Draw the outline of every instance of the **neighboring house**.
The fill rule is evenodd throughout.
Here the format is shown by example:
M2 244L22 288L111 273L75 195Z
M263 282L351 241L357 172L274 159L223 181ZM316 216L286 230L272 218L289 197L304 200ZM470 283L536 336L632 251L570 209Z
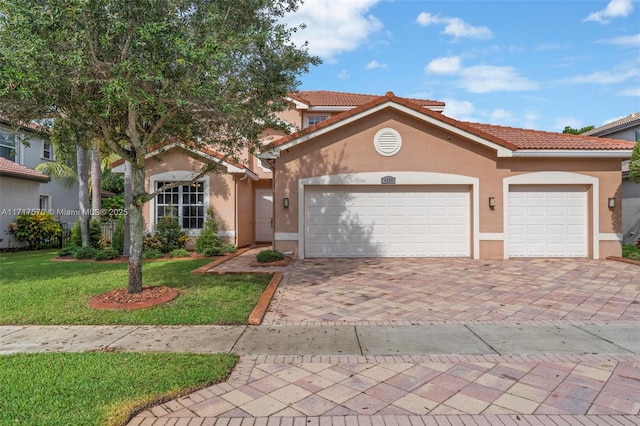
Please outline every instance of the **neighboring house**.
M632 182L629 178L629 168L628 161L624 161L622 167L622 176L623 178L621 190L622 198L622 235L624 244L635 244L640 238L640 184ZM636 112L620 119L607 124L584 133L584 135L610 138L636 142L640 142L640 112Z
M46 133L39 126L30 124L17 126L6 120L0 118L0 158L4 159L5 168L9 168L6 162L11 162L34 173L33 169L38 165L47 161L55 161L55 154ZM60 181L47 179L38 183L38 190L35 195L31 190L23 193L21 203L37 209L42 209L53 213L59 222L65 224L73 224L77 219L77 215L73 213L78 210L78 188L76 183L70 189ZM17 194L11 185L13 181L8 181L5 174L0 190L0 204L2 209L13 210ZM0 225L0 238L3 238L6 227L4 222L8 220L7 225L15 220L15 215L11 217L3 216ZM7 239L0 243L0 248L7 248ZM29 184L32 188L36 181L31 180ZM37 176L43 176L39 172Z
M175 187L146 204L144 211L148 231L153 231L157 219L170 211L177 212L183 227L195 236L204 222L206 207L214 207L220 226L220 234L238 246L271 241L277 249L294 252L298 258L321 257L442 257L500 258L519 257L579 257L600 258L620 254L620 160L630 157L633 144L621 141L456 121L443 115L443 102L398 98L390 92L381 96L319 91L301 92L289 96L291 108L280 115L297 131L289 135L266 131L264 152L240 165L227 161L217 153L170 140L154 148L147 156L147 191L155 190L165 183L192 178L203 163L214 162L221 166L224 174L209 174L194 184Z
M33 170L2 157L0 157L0 249L26 245L26 243L22 243L15 241L15 237L6 232L12 222L15 222L15 217L22 212L28 212L35 211L40 208L39 203L40 187L47 184L51 178Z

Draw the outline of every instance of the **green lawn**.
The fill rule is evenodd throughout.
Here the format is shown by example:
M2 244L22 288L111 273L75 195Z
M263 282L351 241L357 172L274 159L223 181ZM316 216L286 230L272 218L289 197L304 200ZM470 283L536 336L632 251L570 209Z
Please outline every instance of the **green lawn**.
M154 403L166 400L226 379L237 359L234 355L109 353L69 353L25 354L0 356L0 425L59 426L78 425L113 426L123 424L135 410Z
M115 288L125 287L127 283L127 267L126 263L74 262L53 262L56 251L31 251L14 253L0 253L0 325L47 324L128 324L169 325L192 324L246 324L248 317L269 281L271 276L258 274L244 275L190 274L190 271L211 261L211 259L186 260L173 260L146 262L143 269L144 285L162 285L177 288L181 294L173 301L153 308L130 311L109 311L92 309L87 306L88 300L94 296Z

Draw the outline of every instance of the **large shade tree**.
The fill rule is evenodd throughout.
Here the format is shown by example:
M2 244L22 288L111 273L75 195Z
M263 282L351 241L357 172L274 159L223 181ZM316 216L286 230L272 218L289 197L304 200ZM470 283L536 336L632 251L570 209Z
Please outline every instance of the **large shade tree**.
M299 0L0 0L0 112L22 119L47 117L63 120L77 135L98 136L116 153L132 165L132 192L129 210L131 246L129 264L129 292L142 292L143 204L157 194L145 191L145 156L150 147L168 138L204 144L233 159L241 159L244 152L252 152L264 128L281 126L273 112L284 109L284 95L297 87L297 77L318 60L308 54L305 47L297 47L290 40L292 30L278 23L283 15L296 9Z

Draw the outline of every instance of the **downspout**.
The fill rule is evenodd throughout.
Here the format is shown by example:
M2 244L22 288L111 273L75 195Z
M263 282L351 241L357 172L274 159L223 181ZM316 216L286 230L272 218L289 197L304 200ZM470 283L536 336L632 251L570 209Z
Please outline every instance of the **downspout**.
M238 200L239 189L238 191L239 182L246 180L248 177L246 174L239 178L235 180L235 189L234 187L235 192L234 197L235 197L234 220L234 231L235 229L234 242L236 247L239 247L239 227L238 229L239 223L239 198Z

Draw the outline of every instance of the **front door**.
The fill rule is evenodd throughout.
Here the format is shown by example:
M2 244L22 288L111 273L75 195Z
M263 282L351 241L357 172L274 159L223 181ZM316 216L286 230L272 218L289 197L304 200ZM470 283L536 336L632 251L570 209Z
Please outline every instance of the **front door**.
M257 189L255 192L256 196L255 209L255 221L256 225L255 234L255 238L256 242L272 242L273 238L273 232L272 228L273 224L272 218L273 210L273 194L271 189Z

